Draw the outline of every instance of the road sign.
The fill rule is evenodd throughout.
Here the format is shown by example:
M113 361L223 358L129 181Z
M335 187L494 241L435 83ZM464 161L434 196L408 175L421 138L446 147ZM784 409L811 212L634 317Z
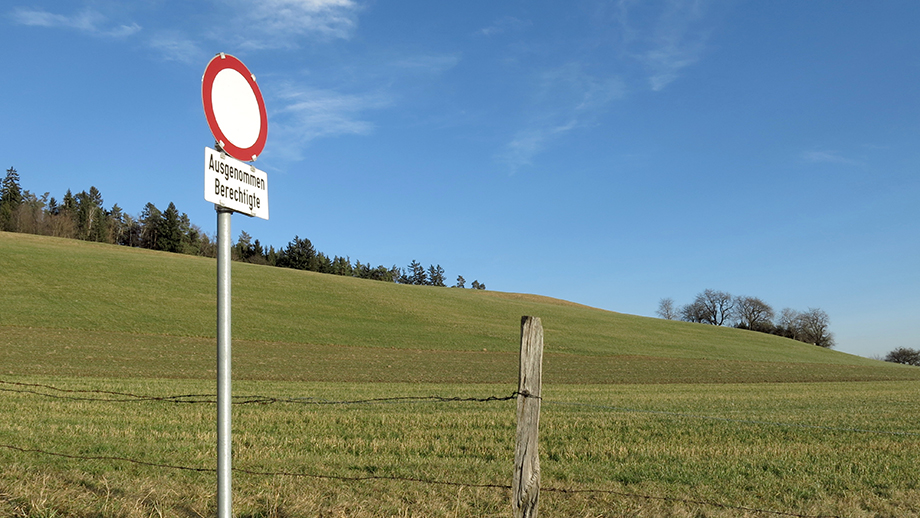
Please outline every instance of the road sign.
M233 56L221 53L209 61L202 79L202 100L208 125L222 152L205 147L205 199L215 204L218 218L217 257L217 503L217 518L232 518L232 478L231 413L232 398L231 375L231 270L230 266L231 216L234 211L268 220L267 174L244 162L255 161L264 148L267 135L267 115L261 93L254 76L242 62Z
M241 61L232 55L221 53L214 57L208 64L202 78L202 100L209 128L223 150L232 157L242 161L254 161L264 148L268 132L267 115L262 95L253 75Z
M267 174L251 165L237 160L227 155L206 147L205 151L204 170L205 185L204 194L205 200L220 206L255 217L269 220Z

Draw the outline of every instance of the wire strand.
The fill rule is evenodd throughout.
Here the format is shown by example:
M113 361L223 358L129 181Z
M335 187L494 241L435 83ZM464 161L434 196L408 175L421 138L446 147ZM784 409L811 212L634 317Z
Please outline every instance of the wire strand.
M333 480L348 482L378 481L397 481L446 486L513 490L512 486L507 484L481 483L470 483L409 477L374 475L350 476L281 471L263 471L234 467L233 472L255 476L276 476L296 478L307 478ZM639 499L665 501L735 510L780 516L787 516L797 518L841 518L835 515L811 515L771 510L700 500L661 496L655 496L611 490L593 489L574 489L546 487L539 491L563 494L607 494ZM33 448L27 448L4 444L0 444L0 448L27 453L32 453L74 460L102 461L117 461L150 467L205 473L216 473L216 468L200 468L152 462L116 456L92 456L68 454Z
M153 396L113 391L64 389L45 384L12 382L0 380L0 385L5 385L22 388L0 388L0 392L27 393L51 398L78 401L123 402L155 401L160 402L195 404L201 403L212 404L217 403L216 394L194 394L163 396ZM431 395L432 396L402 396L348 400L323 400L309 397L303 398L290 397L286 398L258 395L242 395L232 396L234 405L289 403L316 405L347 405L398 402L428 401L447 402L491 402L512 400L518 397L541 399L541 397L515 391L509 396L465 397ZM70 394L97 394L109 397L75 396ZM38 389L61 393L59 394L44 392Z
M149 401L182 404L216 404L217 400L215 394L193 394L162 396L153 396L113 391L64 389L45 384L13 382L0 380L0 384L18 388L0 388L0 392L27 393L51 398L78 401L121 402L134 402ZM402 396L348 400L326 400L309 397L291 397L283 398L260 395L242 395L232 396L232 405L266 405L284 403L310 405L351 405L434 401L435 402L501 402L523 397L543 400L542 397L516 391L509 396L465 397L431 395L432 396ZM889 430L877 430L748 419L741 419L668 411L641 409L589 403L546 400L547 405L595 408L618 412L652 414L675 417L745 424L856 433L901 436L920 436L920 432ZM77 396L71 394L99 394L107 397ZM56 392L61 394L42 392L41 390Z

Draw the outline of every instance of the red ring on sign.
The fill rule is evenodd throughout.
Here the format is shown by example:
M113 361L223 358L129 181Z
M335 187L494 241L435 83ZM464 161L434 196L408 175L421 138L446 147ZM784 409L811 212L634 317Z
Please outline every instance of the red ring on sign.
M208 125L215 139L222 143L223 150L232 157L245 162L254 161L264 148L268 133L267 114L262 95L253 75L245 65L237 58L231 55L221 53L216 56L208 63L202 79L202 100ZM260 125L258 137L253 145L247 148L241 148L233 144L226 136L218 125L212 102L212 92L215 79L219 72L228 68L237 71L248 83L257 101L260 117Z

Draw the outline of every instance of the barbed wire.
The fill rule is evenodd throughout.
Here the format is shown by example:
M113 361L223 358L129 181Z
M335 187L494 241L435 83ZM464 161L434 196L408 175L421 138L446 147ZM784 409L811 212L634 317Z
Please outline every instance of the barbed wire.
M216 394L193 394L162 396L143 395L125 392L82 389L65 389L46 384L14 382L0 380L0 392L27 393L51 398L78 401L119 402L132 402L149 401L182 404L217 404ZM350 405L415 402L499 402L513 400L520 396L544 400L540 396L514 391L508 396L465 397L455 396L400 396L346 400L329 400L312 397L276 397L260 395L240 395L232 396L232 405L266 405L282 403L313 405ZM820 425L734 418L669 411L643 409L591 403L543 400L549 406L564 406L593 408L628 413L655 414L664 416L755 425L883 435L908 436L920 436L920 432L891 430L875 430L851 427L836 427ZM101 395L106 397L95 397L91 394Z
M65 389L45 384L13 382L0 380L0 385L11 386L21 388L6 388L0 387L0 391L5 392L34 394L50 398L78 401L119 402L150 401L157 401L181 403L210 403L215 396L210 394L196 394L165 396L157 396L141 395L116 391ZM104 395L108 397L76 396L72 394L91 394ZM41 390L56 392L52 394Z
M303 478L334 480L346 482L381 481L396 481L445 486L513 490L512 486L507 484L485 483L469 483L412 477L379 475L370 475L350 476L282 471L263 471L232 467L232 472L256 476ZM606 494L639 499L672 502L757 513L778 516L785 516L797 518L842 518L836 515L812 515L742 506L709 501L675 497L657 496L611 490L595 489L577 489L546 487L541 487L539 491L563 494ZM0 444L0 448L25 453L32 453L74 460L97 461L119 461L149 467L204 473L216 473L217 469L184 466L152 462L116 456L80 455L53 452L37 448L28 448L4 444Z
M78 401L121 402L150 401L183 404L215 404L217 400L215 394L192 394L161 396L144 395L125 392L90 389L65 389L47 384L15 382L0 380L0 392L26 393L45 397ZM544 399L525 392L514 391L510 396L467 397L451 396L401 396L347 400L327 400L310 397L276 397L257 395L232 396L234 405L289 403L312 405L346 405L415 402L497 402L508 401L519 397ZM581 402L551 401L547 405L582 407L632 413L656 414L671 417L698 419L747 424L891 435L920 436L917 432L874 430L732 418L669 411L641 409ZM503 484L454 482L411 477L376 475L349 476L282 471L260 471L234 467L234 472L256 476L278 476L335 480L354 482L379 480L400 481L437 485L512 490L511 485ZM579 489L544 487L540 491L564 494L607 494L639 499L675 502L771 515L799 518L841 518L834 515L811 515L741 506L708 501L648 495L603 489ZM24 448L0 443L0 448L77 460L117 461L158 468L210 473L216 473L216 469L173 465L115 456L89 456L52 452L36 448Z
M13 382L0 380L0 385L12 386L21 388L0 388L0 392L27 393L58 399L79 401L118 402L130 402L151 401L187 404L215 404L218 397L214 394L193 394L162 396L154 396L115 391L66 389L44 384ZM289 397L283 398L258 395L241 395L231 396L233 405L292 403L314 405L348 405L399 402L418 402L425 401L448 402L491 402L512 400L520 396L541 399L540 397L524 392L515 391L509 396L466 397L454 396L401 396L347 400L327 400L310 397ZM81 396L72 394L96 394L107 397Z

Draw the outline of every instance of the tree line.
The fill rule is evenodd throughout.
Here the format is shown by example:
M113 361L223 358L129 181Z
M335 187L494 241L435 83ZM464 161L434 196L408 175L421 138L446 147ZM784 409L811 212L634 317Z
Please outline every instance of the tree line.
M817 308L810 308L804 311L798 311L786 307L777 315L773 308L758 297L744 296L734 296L725 292L708 289L697 295L691 303L678 307L670 297L661 299L656 312L661 318L720 326L728 326L781 336L831 349L835 344L833 335L829 330L829 318L826 312Z
M883 361L915 366L920 366L920 350L903 347L899 347L889 352L885 357Z
M148 202L137 217L127 213L116 203L106 210L101 192L95 186L74 195L69 188L60 201L46 192L40 196L22 188L18 171L10 166L0 186L0 230L76 239L216 258L217 240L191 222L187 214L180 212L171 201L165 211ZM244 231L231 247L232 260L237 261L412 285L446 286L445 270L439 265L431 265L426 269L414 259L407 268L378 266L356 260L352 263L350 257L330 256L316 250L310 240L296 235L284 248L277 250L272 246L267 247ZM466 288L466 282L462 275L451 287ZM470 285L474 289L486 289L485 285L476 280Z

